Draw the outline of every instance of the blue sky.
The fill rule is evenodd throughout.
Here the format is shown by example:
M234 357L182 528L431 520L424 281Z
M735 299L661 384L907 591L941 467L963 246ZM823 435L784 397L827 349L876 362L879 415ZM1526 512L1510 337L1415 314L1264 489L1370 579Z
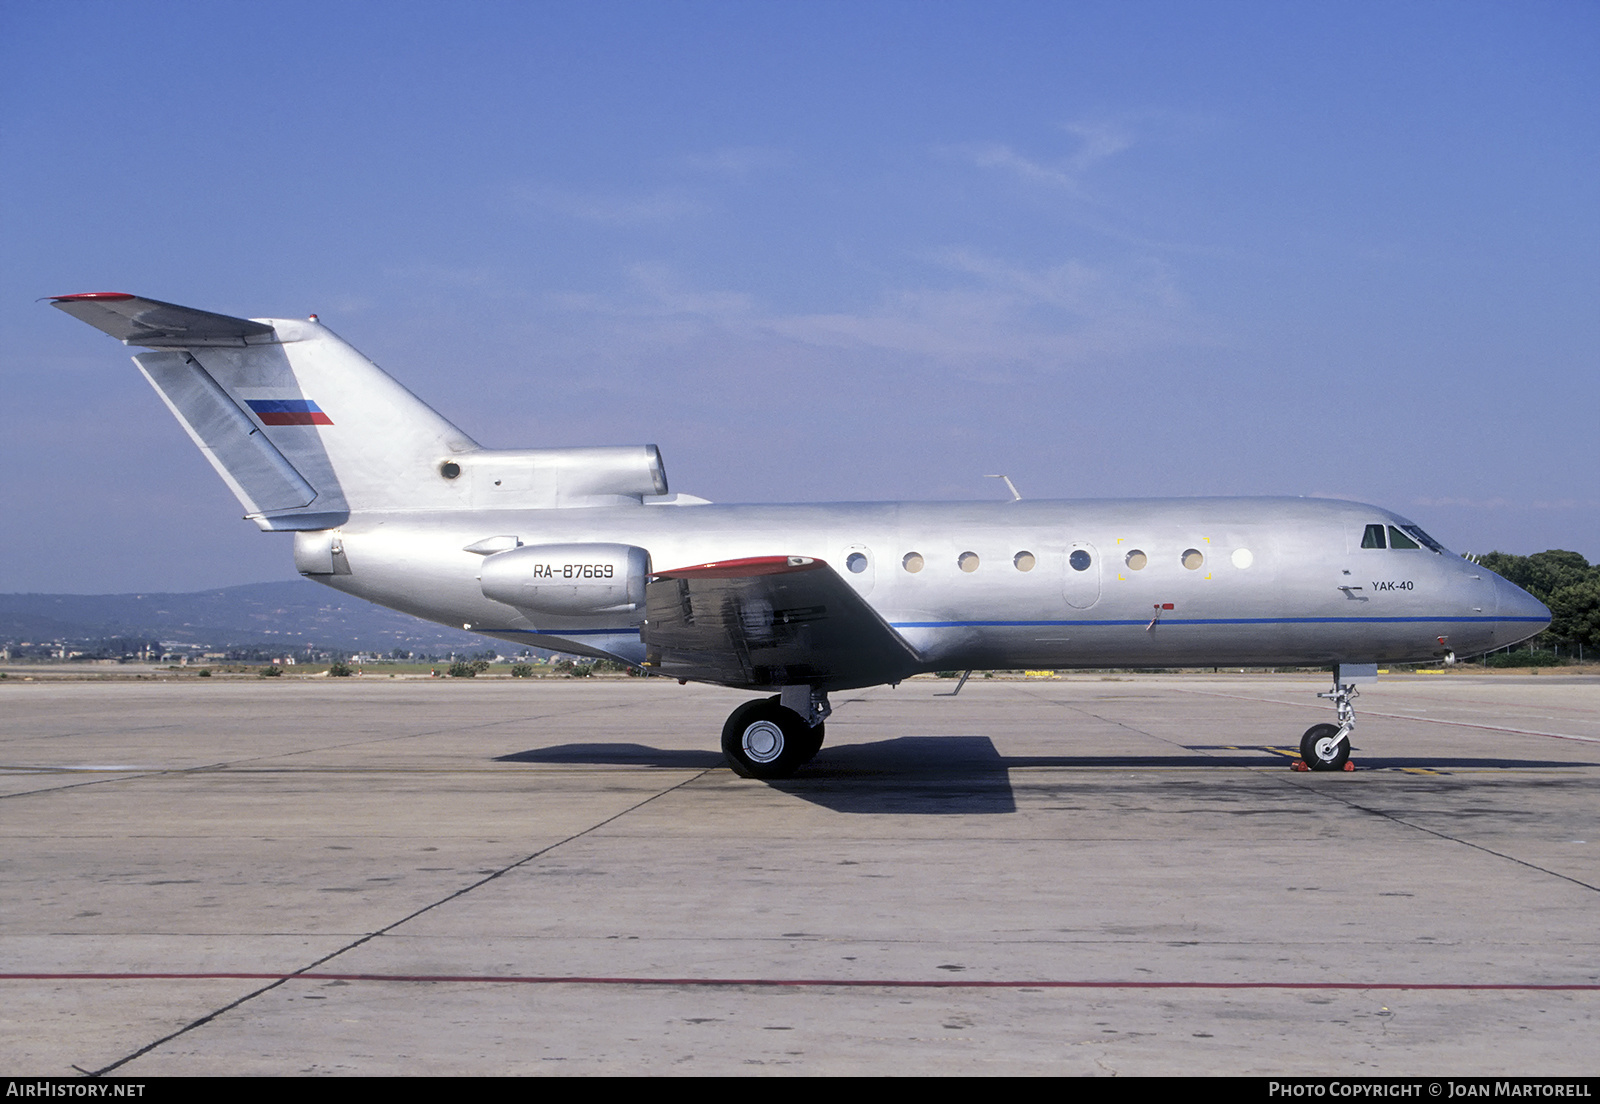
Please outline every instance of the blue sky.
M0 591L182 590L294 576L286 538L258 533L111 339L35 301L50 294L116 289L241 316L319 316L486 446L659 443L674 489L725 502L997 498L1002 471L1030 498L1317 493L1375 502L1411 516L1457 550L1568 548L1600 560L1600 7L1592 3L271 3L88 2L0 8L0 464Z

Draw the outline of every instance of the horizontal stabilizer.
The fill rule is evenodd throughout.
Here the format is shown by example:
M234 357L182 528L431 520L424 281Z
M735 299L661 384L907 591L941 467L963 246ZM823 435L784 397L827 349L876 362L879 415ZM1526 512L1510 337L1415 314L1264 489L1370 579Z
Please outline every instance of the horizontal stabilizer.
M199 310L122 293L97 292L53 297L52 305L128 344L156 348L189 348L209 346L237 346L265 343L273 339L274 328L267 324Z

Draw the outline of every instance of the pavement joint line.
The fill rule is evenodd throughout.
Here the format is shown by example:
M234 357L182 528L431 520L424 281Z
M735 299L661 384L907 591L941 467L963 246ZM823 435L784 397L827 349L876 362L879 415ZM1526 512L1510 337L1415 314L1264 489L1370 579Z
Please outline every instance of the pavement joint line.
M1600 737L1522 729L1463 721L1383 712L1364 709L1359 711L1362 715L1471 728L1522 735L1528 735L1591 743L1600 743ZM1309 708L1318 708L1307 702L1295 702L1179 687L1174 687L1175 692Z
M480 774L487 775L505 774L518 769L547 769L552 767L592 771L615 770L615 765L607 763L543 763L510 762L494 767L317 766L268 766L237 768L229 765L174 769L146 768L130 768L113 771L78 768L14 768L0 767L0 777L11 775L68 775L83 774L148 775L168 773L179 774L207 772L226 772L236 776L257 775L443 775L447 776ZM48 791L27 791L32 792L50 792L72 788L64 785ZM668 766L654 769L677 770L690 768ZM624 763L625 768L636 764Z
M556 716L566 716L607 710L636 708L631 704L599 706L507 719L467 726L455 726L390 736L370 738L268 755L258 755L237 759L177 768L138 768L125 772L75 783L12 793L0 793L0 799L58 793L80 787L132 780L140 778L222 771L266 759L279 759L364 746L499 726L514 723L523 724ZM8 769L25 769L29 773L78 773L72 768L4 768Z
M1464 697L1456 695L1440 697L1423 694L1411 694L1412 700L1417 700L1455 705L1465 704L1482 705L1493 707L1502 704L1489 699ZM1585 720L1592 717L1600 719L1595 709L1560 705L1545 703L1538 708L1576 714L1578 720ZM1404 683L1391 683L1391 685L1407 685ZM1578 685L1591 685L1586 681Z
M1310 791L1339 802L1355 810L1389 820L1404 827L1471 848L1599 893L1600 887L1485 846L1416 824L1396 815L1362 805L1339 794L1323 789ZM1534 735L1600 743L1600 739L1588 737L1515 729L1507 727L1366 711L1370 715L1397 719L1416 720L1525 735ZM1309 703L1286 702L1281 700L1176 687L1177 692L1232 699L1287 705L1304 705L1309 707ZM1282 778L1284 782L1304 791L1311 788L1292 778ZM1057 704L1070 705L1091 716L1095 716L1074 703L1063 702ZM1120 722L1109 722L1136 732L1141 731Z
M382 927L367 933L317 959L298 970L282 975L262 975L274 979L263 986L97 1070L84 1072L91 1077L102 1077L165 1044L202 1026L295 978L304 976L323 964L403 925L424 914L449 903L563 846L593 833L654 801L700 780L717 768L706 768L585 828L500 868Z
M323 972L309 970L288 974L231 972L203 973L94 973L0 974L0 980L98 980L121 981L160 980L271 980L275 983L212 1014L210 1019L269 989L294 980L424 984L448 983L678 987L784 987L925 989L1267 990L1272 991L1401 991L1600 992L1600 982L1379 982L1357 981L1238 981L1082 979L956 979L668 977L641 976L444 974L426 975Z
M1205 748L1197 749L1166 737L1162 737L1122 721L1104 717L1092 712L1081 703L1053 699L1040 694L1025 686L1022 693L1050 704L1072 709L1100 721L1166 744L1171 747L1194 753L1197 750L1211 758L1223 760L1224 758ZM1271 752L1277 749L1267 748Z
M1294 777L1279 777L1282 781L1303 791L1313 792L1345 805L1354 810L1388 820L1403 827L1470 848L1595 892L1600 892L1600 887L1571 876L1557 872L1528 861L1408 820L1398 815L1363 805L1340 794L1323 788L1313 788Z
M131 780L135 778L150 777L166 774L188 773L188 768L173 770L148 769L139 773L129 772L108 777L102 777L56 786L51 786L29 791L20 791L12 793L0 793L0 799L6 799L58 793L77 788Z

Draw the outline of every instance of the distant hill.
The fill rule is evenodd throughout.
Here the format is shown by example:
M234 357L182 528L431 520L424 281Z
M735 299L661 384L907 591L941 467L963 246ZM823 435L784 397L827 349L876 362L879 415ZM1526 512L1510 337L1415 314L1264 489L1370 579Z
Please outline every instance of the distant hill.
M393 649L439 654L495 648L496 641L428 622L343 595L305 579L237 586L199 592L98 595L60 594L0 594L0 643L100 640L116 637L149 639L212 648L262 647L295 650L305 648L388 653Z

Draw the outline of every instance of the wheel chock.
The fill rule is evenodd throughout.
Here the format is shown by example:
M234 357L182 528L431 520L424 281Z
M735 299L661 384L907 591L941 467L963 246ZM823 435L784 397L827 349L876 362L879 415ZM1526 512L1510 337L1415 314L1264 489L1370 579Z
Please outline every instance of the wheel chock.
M1291 763L1290 770L1298 772L1309 772L1311 768L1301 759L1294 759Z
M1347 760L1342 769L1346 772L1354 772L1356 769L1352 761Z

